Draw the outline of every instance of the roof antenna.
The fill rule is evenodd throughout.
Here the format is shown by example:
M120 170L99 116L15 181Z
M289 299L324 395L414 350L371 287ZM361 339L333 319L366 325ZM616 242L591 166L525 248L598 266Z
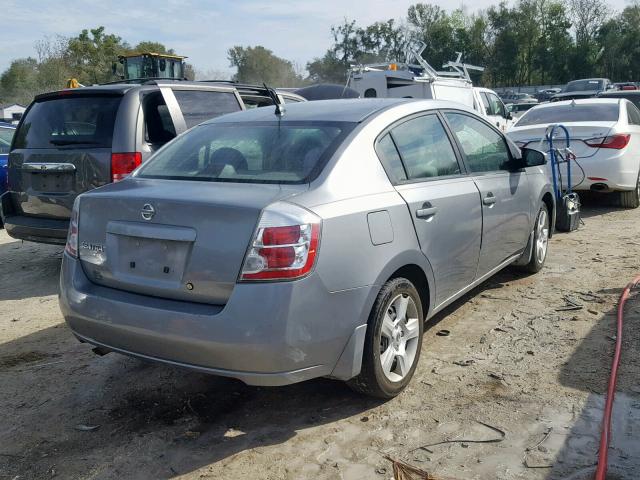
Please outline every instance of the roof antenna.
M276 91L269 87L263 81L263 85L275 106L275 114L280 117L284 116L285 111L285 106L281 103Z

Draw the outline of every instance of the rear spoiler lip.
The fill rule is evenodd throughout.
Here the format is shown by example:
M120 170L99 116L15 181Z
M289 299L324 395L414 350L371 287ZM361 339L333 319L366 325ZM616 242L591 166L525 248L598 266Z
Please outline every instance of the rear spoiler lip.
M39 94L34 97L34 102L63 98L71 96L75 97L98 96L119 97L124 96L127 90L119 91L96 89L78 88L76 89L66 89Z

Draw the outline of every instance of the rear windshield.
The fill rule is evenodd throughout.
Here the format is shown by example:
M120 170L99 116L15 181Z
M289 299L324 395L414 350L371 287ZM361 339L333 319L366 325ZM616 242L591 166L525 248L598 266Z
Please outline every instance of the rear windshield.
M619 118L619 106L616 102L609 104L571 104L557 105L535 108L530 110L517 122L516 126L523 126L543 124L546 125L557 123L580 122L592 120L610 122L616 122Z
M14 135L15 129L7 128L0 128L0 154L6 154L10 152L11 142Z
M307 183L317 176L328 159L355 124L324 122L298 124L293 122L279 124L269 123L234 123L206 124L198 126L181 136L154 155L137 173L137 177L206 181L264 183Z
M82 148L95 147L111 147L116 113L122 97L118 96L78 96L74 95L35 102L29 109L17 132L14 148L32 149L56 148L65 146Z
M566 86L564 91L567 92L586 91L601 90L603 89L603 80L577 80L575 81L569 82Z

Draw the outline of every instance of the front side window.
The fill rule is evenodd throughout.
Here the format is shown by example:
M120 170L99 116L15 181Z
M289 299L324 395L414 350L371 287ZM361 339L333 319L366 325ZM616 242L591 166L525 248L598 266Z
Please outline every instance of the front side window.
M505 117L506 113L504 105L496 95L489 93L487 94L491 107L492 115L495 115Z
M464 153L470 171L475 173L507 170L505 163L510 159L506 144L502 136L483 122L468 115L448 112L445 115Z
M461 172L457 159L444 127L436 115L424 115L407 121L392 129L391 133L400 154L409 179L418 179L454 175Z
M335 150L355 124L330 122L318 122L299 124L293 122L271 123L213 123L200 125L182 135L151 158L138 172L138 177L219 182L268 183L296 184L309 182L319 173Z
M240 111L241 107L234 93L196 90L174 90L174 94L182 112L187 128L190 128L207 120L229 113Z
M481 92L480 95L484 108L485 111L487 115L492 115L491 105L489 101L485 92Z

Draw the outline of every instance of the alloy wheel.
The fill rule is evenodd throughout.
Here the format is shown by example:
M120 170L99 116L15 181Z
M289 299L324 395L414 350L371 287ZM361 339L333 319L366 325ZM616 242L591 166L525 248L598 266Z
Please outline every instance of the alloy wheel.
M389 381L396 382L401 381L409 372L415 360L417 352L419 332L419 321L418 310L413 299L408 294L400 294L392 299L387 306L381 329L380 344L380 361L384 374Z

